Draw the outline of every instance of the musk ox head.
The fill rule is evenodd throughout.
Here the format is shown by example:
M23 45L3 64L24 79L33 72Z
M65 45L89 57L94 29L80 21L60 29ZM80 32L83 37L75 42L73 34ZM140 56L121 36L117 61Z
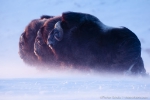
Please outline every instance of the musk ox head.
M43 64L52 64L52 61L54 61L54 55L51 50L51 48L50 50L47 44L46 44L42 36L41 29L39 29L39 31L37 33L37 37L35 38L34 47L34 52L36 56L37 56L39 61Z
M55 45L57 42L58 40L58 42L62 40L63 38L63 30L61 26L61 22L59 20L55 25L53 30L49 33L47 41L47 45L52 49L53 45Z
M92 34L98 33L99 29L96 29L100 27L97 25L101 22L95 17L91 15L87 14L71 12L65 12L67 13L63 13L61 17L61 21L58 21L54 26L52 29L53 30L49 32L47 40L47 45L49 45L49 46L55 55L57 55L58 59L59 59L62 61L76 64L79 63L83 63L85 59L85 55L87 55L89 51L88 47L92 46L90 45L94 45L91 43L89 43L90 46L84 44L88 43L89 41L88 39L92 38L94 35ZM93 59L93 56L91 56L91 59ZM86 34L87 32L91 34ZM82 61L80 60L81 58L82 60ZM96 59L95 57L94 59Z
M39 29L37 33L37 35L35 39L34 46L34 52L36 56L40 59L42 58L39 56L43 56L45 55L42 53L46 53L38 50L45 46L45 43L42 37L41 29Z
M47 39L49 32L51 32L56 23L56 22L60 21L61 17L55 17L48 19L45 23L39 30L37 33L37 37L35 39L34 48L34 52L38 58L40 60L45 63L50 63L55 62L56 58L56 55L54 58L54 54L53 52L49 47L47 44ZM58 37L57 35L57 39L61 39Z
M44 23L46 20L44 19L34 19L36 20L32 20L25 29L25 31L21 34L19 42L19 54L21 58L22 58L24 62L30 65L34 65L34 64L38 63L38 60L35 54L34 53L34 42L37 35L37 33L40 28Z

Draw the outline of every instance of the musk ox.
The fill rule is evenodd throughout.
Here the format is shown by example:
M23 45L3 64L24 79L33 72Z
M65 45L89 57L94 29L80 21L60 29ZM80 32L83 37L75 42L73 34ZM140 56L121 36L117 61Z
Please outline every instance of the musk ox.
M56 61L56 57L53 53L52 50L48 47L47 42L48 33L51 32L51 31L56 23L57 22L61 20L61 17L57 16L59 17L54 17L47 20L44 24L39 30L37 33L37 37L35 39L34 48L34 52L38 58L43 64L48 65L48 66L53 64L56 63L57 59Z
M48 17L47 15L43 15L40 19L36 19L31 21L27 26L25 29L25 31L21 34L19 42L19 54L21 58L22 58L24 62L30 65L39 65L37 57L34 52L34 45L35 39L37 35L37 33L41 26L43 25L47 18L51 18L54 16L50 16Z
M52 31L47 30L47 35L49 33L47 41L47 44L52 50L59 60L65 63L70 63L74 65L75 66L85 66L85 68L88 68L103 72L125 73L127 73L145 75L146 71L144 67L143 61L141 57L141 44L138 38L132 31L125 27L110 27L104 24L97 18L96 17L89 14L80 13L72 12L66 12L62 14L62 16L61 21L58 21L55 25ZM45 28L48 29L49 25L47 24Z

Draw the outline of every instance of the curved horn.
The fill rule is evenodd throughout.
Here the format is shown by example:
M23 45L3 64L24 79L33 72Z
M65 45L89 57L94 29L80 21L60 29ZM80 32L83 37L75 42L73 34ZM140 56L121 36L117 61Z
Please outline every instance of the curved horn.
M41 35L41 29L39 29L37 33L38 36Z
M25 33L21 34L20 40L23 41L24 41L24 34Z
M42 37L41 29L39 29L37 33L36 39L40 37L41 39Z
M55 32L54 36L57 41L61 41L63 38L63 30L61 26L61 22L59 21L55 24L54 29L56 29L56 34Z

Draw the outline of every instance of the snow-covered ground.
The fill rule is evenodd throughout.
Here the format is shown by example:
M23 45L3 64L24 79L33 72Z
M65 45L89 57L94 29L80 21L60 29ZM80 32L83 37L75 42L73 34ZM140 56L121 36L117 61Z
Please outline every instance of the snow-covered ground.
M32 19L39 18L44 14L57 16L66 11L72 11L88 13L94 15L107 25L117 27L122 26L126 26L131 30L138 36L141 41L142 45L142 55L147 72L150 73L150 10L150 0L87 0L27 0L0 0L0 17L1 21L0 26L0 65L0 100L61 100L80 100L84 99L89 100L112 99L116 96L120 99L130 99L130 97L133 99L141 99L132 97L143 97L143 99L150 99L150 81L149 79L117 77L105 77L101 75L91 75L81 74L81 75L77 73L72 75L71 72L65 73L66 72L59 73L61 72L53 71L39 70L33 67L28 66L27 67L19 57L18 52L18 43L20 35L23 31L25 27Z
M119 79L115 77L108 78L100 77L93 78L93 76L88 78L83 77L77 78L76 77L72 78L49 78L27 79L1 79L0 82L0 100L108 100L106 99L117 100L149 100L150 92L150 81L148 80L139 78L139 80L138 80L131 78L126 78L124 77Z

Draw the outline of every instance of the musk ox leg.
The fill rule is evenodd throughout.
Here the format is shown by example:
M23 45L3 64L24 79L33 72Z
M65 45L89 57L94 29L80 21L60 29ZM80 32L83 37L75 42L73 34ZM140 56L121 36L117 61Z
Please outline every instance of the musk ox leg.
M117 50L116 59L114 61L115 64L117 64L117 66L115 66L115 69L119 70L117 71L122 71L126 73L130 72L130 74L135 75L140 75L138 74L142 75L145 74L146 71L145 71L143 62L141 56L141 44L139 40L135 34L128 29L124 27L122 28L114 29L112 32L113 36L116 35L114 38L118 38L116 43L115 41L115 43L118 49Z
M139 74L143 76L147 75L146 74L146 70L145 70L143 61L141 57L139 57L136 62L132 69L131 70L132 73L135 74Z

